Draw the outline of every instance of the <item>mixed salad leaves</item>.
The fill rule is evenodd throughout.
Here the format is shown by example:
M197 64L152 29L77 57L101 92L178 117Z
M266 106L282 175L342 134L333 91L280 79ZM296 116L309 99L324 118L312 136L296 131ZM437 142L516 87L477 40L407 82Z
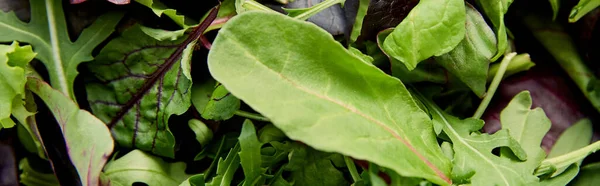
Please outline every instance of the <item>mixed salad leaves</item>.
M356 185L599 185L600 164L594 154L600 147L594 127L600 111L600 80L596 77L600 34L600 1L594 0L537 2L504 0L241 0L205 1L114 0L104 1L19 0L3 4L0 16L0 176L0 185L242 185Z

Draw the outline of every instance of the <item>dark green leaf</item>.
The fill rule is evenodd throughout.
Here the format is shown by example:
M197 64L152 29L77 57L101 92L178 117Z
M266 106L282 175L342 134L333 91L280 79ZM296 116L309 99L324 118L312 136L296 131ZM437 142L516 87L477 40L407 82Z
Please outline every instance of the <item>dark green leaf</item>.
M197 81L193 83L191 91L192 91L192 98L191 96L192 103L195 108L198 112L200 114L202 114L208 103L211 100L212 94L215 89L216 81L214 81L211 77L211 79L204 81L201 82Z
M225 120L229 119L234 116L235 112L240 108L241 103L239 99L234 96L222 85L218 85L212 94L210 99L206 105L206 106L202 112L202 116L204 119L215 120Z
M256 135L256 131L253 124L250 120L245 120L242 127L242 131L238 139L240 144L241 149L239 153L241 165L245 176L243 186L263 185L265 181L263 176L261 176L266 170L261 167L261 148L262 144L258 140Z
M190 177L178 186L205 186L204 174L199 174Z
M580 0L578 4L577 5L573 7L569 16L569 22L571 22L572 23L577 21L582 17L599 6L600 6L600 1L596 0Z
M188 125L193 132L195 133L196 137L196 139L202 146L206 146L212 140L213 134L212 130L207 127L202 121L196 119L192 119L188 121Z
M333 186L340 185L340 186L348 184L343 175L332 163L331 157L336 154L321 152L305 146L297 145L292 151L289 156L290 164L286 165L286 170L291 171L290 180L296 185L322 185Z
M600 184L600 175L599 177L600 171L600 163L594 163L582 167L580 172L578 176L576 178L570 185L575 186L594 186Z
M234 174L240 165L240 158L238 153L240 150L240 145L238 142L235 147L231 148L228 154L225 159L219 158L218 163L216 174L217 174L211 181L206 183L207 186L228 186L232 185L232 181Z
M19 170L23 171L20 175L20 182L26 185L31 186L59 186L60 184L58 180L54 174L50 173L44 173L34 170L29 163L28 159L26 158L25 158L20 161L19 166Z
M497 48L495 56L491 59L494 61L504 54L505 51L508 46L508 42L507 29L504 22L504 17L507 12L510 5L512 4L513 0L476 0L477 4L481 7L488 18L491 22L495 29L496 34L497 38Z

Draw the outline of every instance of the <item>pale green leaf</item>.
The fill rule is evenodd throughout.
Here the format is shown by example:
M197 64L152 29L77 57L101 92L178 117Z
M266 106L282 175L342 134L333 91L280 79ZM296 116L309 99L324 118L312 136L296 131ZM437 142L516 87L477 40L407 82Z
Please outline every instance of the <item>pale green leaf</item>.
M600 6L600 1L596 0L580 0L578 4L572 9L570 14L569 17L569 22L573 23L574 22L578 21L581 17L585 16L585 15L599 6Z
M191 103L191 95L190 91L192 83L185 75L189 73L182 62L189 62L189 59L180 59L168 60L178 52L178 47L185 47L180 44L184 38L174 41L158 41L148 36L141 31L139 26L133 26L107 44L100 52L93 63L88 65L91 72L100 82L96 83L87 83L88 100L95 115L110 126L116 141L123 147L134 147L146 151L150 151L158 155L170 157L174 156L175 139L168 128L168 120L172 114L180 115L187 111Z
M342 4L347 0L323 0L323 1L313 6L306 8L289 9L283 8L284 11L288 12L288 16L295 18L299 20L306 20L311 17L324 10L336 4Z
M367 13L371 0L358 0L359 2L355 19L353 24L352 25L352 29L350 34L350 38L349 38L351 43L355 42L357 40L361 33L363 25L363 21Z
M367 160L389 168L404 176L425 178L442 185L450 184L448 176L450 169L448 160L442 153L437 143L431 122L427 116L417 105L401 82L351 54L328 33L314 25L279 14L254 11L242 14L235 17L221 29L208 56L208 66L213 77L220 82L234 95L268 118L290 138L301 141L318 150L336 152L359 159Z
M21 183L25 185L32 186L59 186L60 184L58 180L54 174L52 173L44 173L36 170L32 168L27 158L23 158L19 163L19 168L22 172L19 177Z
M54 89L41 79L29 77L27 83L27 88L40 97L51 111L60 127L63 137L64 137L68 155L71 162L77 171L81 182L86 185L98 185L101 171L108 158L113 151L114 143L113 139L109 130L103 122L90 113L84 110L80 110L78 106L67 96L63 93Z
M391 57L401 62L410 70L415 69L418 63L432 56L438 56L448 52L454 48L462 41L465 36L465 23L466 17L465 8L465 4L463 0L421 0L410 12L406 17L383 42L383 50Z
M546 186L564 186L571 182L578 174L579 172L579 166L576 162L576 164L573 164L570 166L560 174L558 176L547 179L541 181L540 184Z
M204 109L201 113L204 119L215 120L225 120L229 119L234 116L235 112L240 108L241 103L239 99L231 94L225 87L219 84L214 90L209 101Z
M481 9L482 8L484 13L485 13L492 24L494 26L497 39L497 48L495 56L491 59L494 61L504 54L505 51L508 46L508 42L507 29L504 22L504 17L507 12L510 5L512 4L513 0L475 0Z
M541 164L536 170L536 175L543 175L554 172L557 170L565 169L573 164L581 162L585 158L589 155L599 150L600 150L600 141L598 141L577 150L556 157L545 159Z
M93 59L91 52L100 44L113 32L114 28L124 14L118 13L111 13L101 16L97 19L77 37L77 41L72 42L69 35L61 0L30 0L31 12L31 21L27 24L19 20L14 12L5 13L0 11L0 30L4 33L0 35L0 42L9 42L16 40L31 44L37 54L36 58L40 60L47 68L52 86L75 100L72 86L77 75L77 67L80 63L90 61Z
M566 154L568 153L584 147L589 144L592 139L593 132L592 121L586 118L580 120L576 123L565 130L556 141L549 154L548 154L547 158L551 158Z
M424 103L429 109L434 122L439 123L444 126L443 130L452 142L454 151L453 168L452 173L455 184L464 183L470 183L473 185L523 185L534 184L539 180L530 171L523 169L519 162L528 159L527 152L522 149L518 142L509 135L509 130L503 129L493 134L478 133L484 123L482 120L469 118L463 120L448 114L443 111L429 99L417 93ZM492 154L492 150L501 147L509 148L513 152L517 159L511 159L497 156Z
M496 39L493 31L486 23L484 19L476 9L467 3L466 10L466 30L464 39L452 50L447 53L434 58L438 63L463 82L479 97L483 97L486 90L487 77L488 69L491 59L496 52Z
M267 170L261 167L261 148L262 144L258 140L256 135L256 131L253 124L250 120L246 119L243 124L241 133L238 139L240 144L241 149L239 153L241 164L244 174L245 179L244 180L243 186L262 185L264 184L265 180L264 176L261 175Z
M208 103L211 100L212 94L215 89L216 81L215 81L211 78L207 79L209 80L199 81L197 80L193 83L191 91L192 91L191 99L192 103L196 110L199 114L202 114Z
M13 42L12 45L0 45L0 129L5 128L12 128L15 124L10 117L13 108L23 104L21 99L25 98L25 85L27 80L25 70L30 61L37 55L32 50L31 46L25 46L21 47L18 42Z
M546 156L545 152L541 147L542 139L549 130L551 126L551 122L541 108L530 109L532 105L532 100L529 91L523 91L515 96L502 111L500 115L500 120L502 125L502 129L507 129L511 137L513 137L521 146L527 155L527 160L514 162L518 168L520 166L520 172L526 175L533 175L535 170ZM512 152L503 149L501 152L501 157L512 157Z
M238 153L240 150L240 144L238 143L232 148L231 148L225 159L219 158L218 160L218 164L216 172L217 176L213 177L211 181L206 183L207 186L228 186L232 185L231 180L232 182L234 174L240 165L240 157Z
M195 133L196 139L200 144L204 147L212 140L213 134L212 130L207 127L202 121L196 119L192 119L188 121L188 125L193 132Z
M149 185L178 185L188 178L190 176L185 173L186 164L182 162L168 163L157 157L151 155L139 150L133 150L122 157L108 163L104 169L104 175L107 176L112 184L118 184L126 186L129 186L136 182L140 182Z

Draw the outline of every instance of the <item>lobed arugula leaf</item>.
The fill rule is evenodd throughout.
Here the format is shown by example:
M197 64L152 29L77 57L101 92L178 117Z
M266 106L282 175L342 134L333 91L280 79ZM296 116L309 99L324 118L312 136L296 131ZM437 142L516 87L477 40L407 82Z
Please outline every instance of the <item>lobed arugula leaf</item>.
M178 185L188 178L191 175L185 174L186 164L182 162L168 163L159 158L139 150L133 150L122 157L108 163L104 169L103 175L110 179L110 184L127 186L139 182L149 185Z
M221 158L218 159L218 164L216 172L217 175L211 179L211 181L206 183L207 186L223 186L232 185L232 181L234 174L240 165L240 157L238 152L240 151L240 144L238 143L232 148L231 148L225 159Z
M32 51L31 46L19 46L19 43L15 41L10 45L0 45L0 129L5 128L10 128L15 125L14 121L10 118L13 109L23 105L21 99L25 98L25 85L27 80L25 71L29 63L37 54Z
M256 130L253 124L250 120L246 119L243 124L242 128L242 132L238 138L240 145L241 151L240 149L239 155L241 164L245 177L244 182L242 186L264 185L265 177L261 175L267 170L261 167L262 162L261 159L261 152L260 152L262 144L258 141L258 137L256 135Z
M301 141L316 149L331 152L337 152L358 159L363 159L388 167L402 175L414 177L422 177L442 185L449 185L449 162L442 153L437 144L431 123L428 117L417 105L401 82L360 59L345 49L325 31L312 24L300 21L278 14L254 11L245 13L235 17L221 29L208 56L208 66L213 77L220 82L234 95L268 118L290 138Z
M72 86L77 74L77 67L80 63L90 61L93 59L91 54L93 50L109 36L113 32L114 28L124 14L120 13L109 13L100 17L91 25L80 34L76 42L72 42L68 35L67 26L61 0L30 0L31 12L31 20L28 24L20 21L13 12L5 13L0 11L0 29L4 32L0 36L0 42L9 42L15 40L31 44L37 54L36 58L40 60L46 67L50 76L50 81L53 87L75 100Z
M411 11L408 15L383 42L383 49L385 53L404 64L409 71L415 69L418 63L430 57L441 55L450 51L458 45L465 38L465 19L466 21L465 5L463 0L421 0Z
M348 185L348 184L343 175L334 165L332 159L336 154L321 152L306 146L300 145L295 145L289 155L289 164L287 164L285 168L287 171L291 171L290 176L291 182L295 185L317 185L340 186Z
M51 111L58 123L65 140L69 160L73 164L79 175L81 182L86 185L98 185L101 171L108 158L112 152L114 147L114 142L106 125L100 120L90 113L81 109L65 94L53 88L41 79L29 76L26 87L42 99Z
M491 59L496 52L496 41L495 36L491 28L486 23L484 19L478 11L474 7L467 3L466 4L466 22L465 24L466 30L464 39L453 49L447 53L434 58L438 63L463 82L479 97L483 97L486 90L486 86L488 73L488 69Z
M504 17L507 12L510 5L512 4L513 0L492 0L494 1L486 0L476 0L477 4L481 7L491 22L495 29L497 40L497 48L495 56L491 59L494 61L504 54L508 46L508 42L507 29L504 22Z

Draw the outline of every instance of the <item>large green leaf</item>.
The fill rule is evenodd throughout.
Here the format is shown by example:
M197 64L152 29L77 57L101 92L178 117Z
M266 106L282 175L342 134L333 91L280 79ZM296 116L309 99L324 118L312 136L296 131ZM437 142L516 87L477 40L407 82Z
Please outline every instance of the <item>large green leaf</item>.
M10 118L13 107L17 106L18 104L23 104L21 99L25 98L25 85L27 80L25 70L29 62L37 55L32 51L31 46L25 46L21 47L18 42L13 42L12 45L0 45L0 129L13 127L16 124ZM13 105L14 102L17 105Z
M443 185L451 184L448 176L450 169L449 161L442 153L437 143L430 119L417 105L407 90L401 82L360 59L347 50L325 31L310 23L296 20L280 14L260 12L247 12L232 19L221 29L208 56L209 69L213 77L220 82L234 95L268 118L290 138L301 141L319 150L330 152L336 152L359 159L367 160L392 169L402 175L413 177L422 177Z
M90 113L84 110L80 110L78 106L67 96L63 93L56 90L42 80L37 78L29 77L27 83L27 88L40 97L51 111L59 125L65 140L68 155L71 162L77 171L81 182L86 185L98 185L101 171L108 158L111 154L114 146L114 142L106 125L100 120Z
M389 55L404 64L409 70L413 70L419 62L433 56L438 56L448 52L454 48L462 41L465 36L465 4L463 0L421 0L418 5L414 7L408 15L383 42L383 50Z
M148 185L178 185L188 178L190 176L185 173L186 164L182 162L168 163L159 158L151 155L139 150L133 150L122 157L106 164L104 171L104 175L110 179L110 183L114 185L131 186L133 183L138 182L144 183Z
M250 120L246 119L243 124L241 133L238 139L240 144L241 149L239 153L241 165L245 176L243 186L264 185L265 179L262 175L266 170L261 167L261 148L262 144L259 142L254 125Z
M491 22L495 29L496 34L497 38L497 50L495 55L492 59L493 61L497 59L504 54L505 51L508 46L508 42L507 29L504 22L504 16L507 12L510 5L512 4L513 0L476 0L477 4L481 7Z
M31 20L28 24L23 22L18 19L14 12L5 13L0 11L0 30L2 30L2 34L0 34L0 42L9 42L15 40L31 44L37 54L36 58L42 61L46 67L50 76L50 81L53 87L74 99L73 88L73 83L78 73L76 68L80 63L93 60L92 51L110 35L121 18L123 14L113 13L107 14L100 17L77 37L77 41L73 42L70 39L61 0L30 0L31 12Z
M483 97L486 90L486 82L490 61L496 52L496 39L493 31L486 23L484 19L481 15L475 8L468 4L466 5L466 33L464 39L452 50L445 54L435 58L438 63L463 82L479 97Z
M523 169L521 161L529 158L527 152L529 152L522 149L518 141L511 137L508 129L503 129L493 134L483 134L479 132L484 123L482 120L469 118L462 120L443 111L429 99L417 93L421 98L429 110L434 122L442 126L445 133L453 143L454 154L452 175L453 179L457 183L465 183L469 182L473 185L525 185L537 183L538 179L527 169ZM500 157L493 154L492 150L502 147L509 148L516 158L510 158ZM535 149L540 149L539 144Z

